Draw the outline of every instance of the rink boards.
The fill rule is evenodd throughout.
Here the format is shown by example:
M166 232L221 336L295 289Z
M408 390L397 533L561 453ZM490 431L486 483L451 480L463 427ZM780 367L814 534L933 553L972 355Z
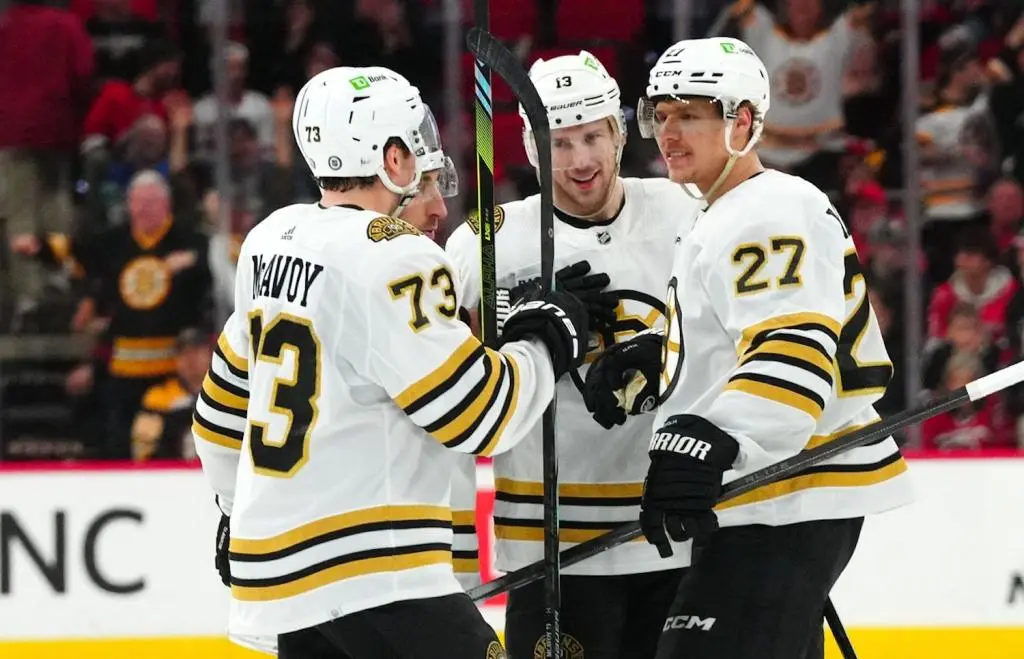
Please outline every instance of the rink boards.
M169 657L260 657L223 641L228 593L214 573L212 552L217 513L201 472L182 464L166 464L148 468L3 468L0 472L0 655L7 659ZM833 600L851 633L860 656L869 659L991 659L1024 655L1024 458L947 458L910 461L919 500L914 506L869 519L853 562L833 592ZM494 578L489 559L490 470L482 466L479 525L482 532L484 578ZM483 608L486 616L500 631L503 611L499 601Z

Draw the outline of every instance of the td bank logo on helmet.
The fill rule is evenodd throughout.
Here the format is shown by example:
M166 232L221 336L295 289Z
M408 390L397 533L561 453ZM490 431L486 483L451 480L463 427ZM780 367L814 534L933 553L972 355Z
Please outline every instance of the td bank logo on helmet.
M354 77L349 81L353 88L358 91L368 88L372 83L387 80L388 76L381 74L377 75L361 76Z
M689 630L698 628L703 631L710 631L717 620L714 617L702 618L698 616L688 615L680 615L676 616L668 617L663 627L663 631L676 630L684 629Z

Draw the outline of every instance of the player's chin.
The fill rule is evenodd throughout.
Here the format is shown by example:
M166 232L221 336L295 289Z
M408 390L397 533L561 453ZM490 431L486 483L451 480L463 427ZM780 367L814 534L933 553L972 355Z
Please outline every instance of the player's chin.
M674 162L670 159L666 159L668 178L676 183L691 183L695 181L697 172L695 166L689 162Z

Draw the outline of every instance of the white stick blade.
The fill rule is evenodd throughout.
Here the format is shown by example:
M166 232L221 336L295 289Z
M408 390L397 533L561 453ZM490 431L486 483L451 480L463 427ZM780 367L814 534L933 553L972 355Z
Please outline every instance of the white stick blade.
M966 387L970 400L975 401L1024 381L1024 360L1006 367L968 383Z

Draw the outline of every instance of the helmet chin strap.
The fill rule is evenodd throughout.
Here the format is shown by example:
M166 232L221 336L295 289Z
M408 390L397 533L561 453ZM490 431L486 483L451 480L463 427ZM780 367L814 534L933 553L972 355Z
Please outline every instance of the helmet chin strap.
M390 215L397 218L402 212L415 197L417 192L422 173L417 167L415 176L412 182L404 187L394 183L382 165L378 172L378 177L387 189L399 196L398 204Z
M736 151L731 144L732 133L735 123L735 119L727 119L724 132L724 138L726 149L729 154L729 158L718 177L706 193L699 195L694 194L688 185L681 186L688 196L697 201L701 201L710 206L710 200L728 177L739 158L747 154L756 143L757 135L753 135L745 148L741 151Z

